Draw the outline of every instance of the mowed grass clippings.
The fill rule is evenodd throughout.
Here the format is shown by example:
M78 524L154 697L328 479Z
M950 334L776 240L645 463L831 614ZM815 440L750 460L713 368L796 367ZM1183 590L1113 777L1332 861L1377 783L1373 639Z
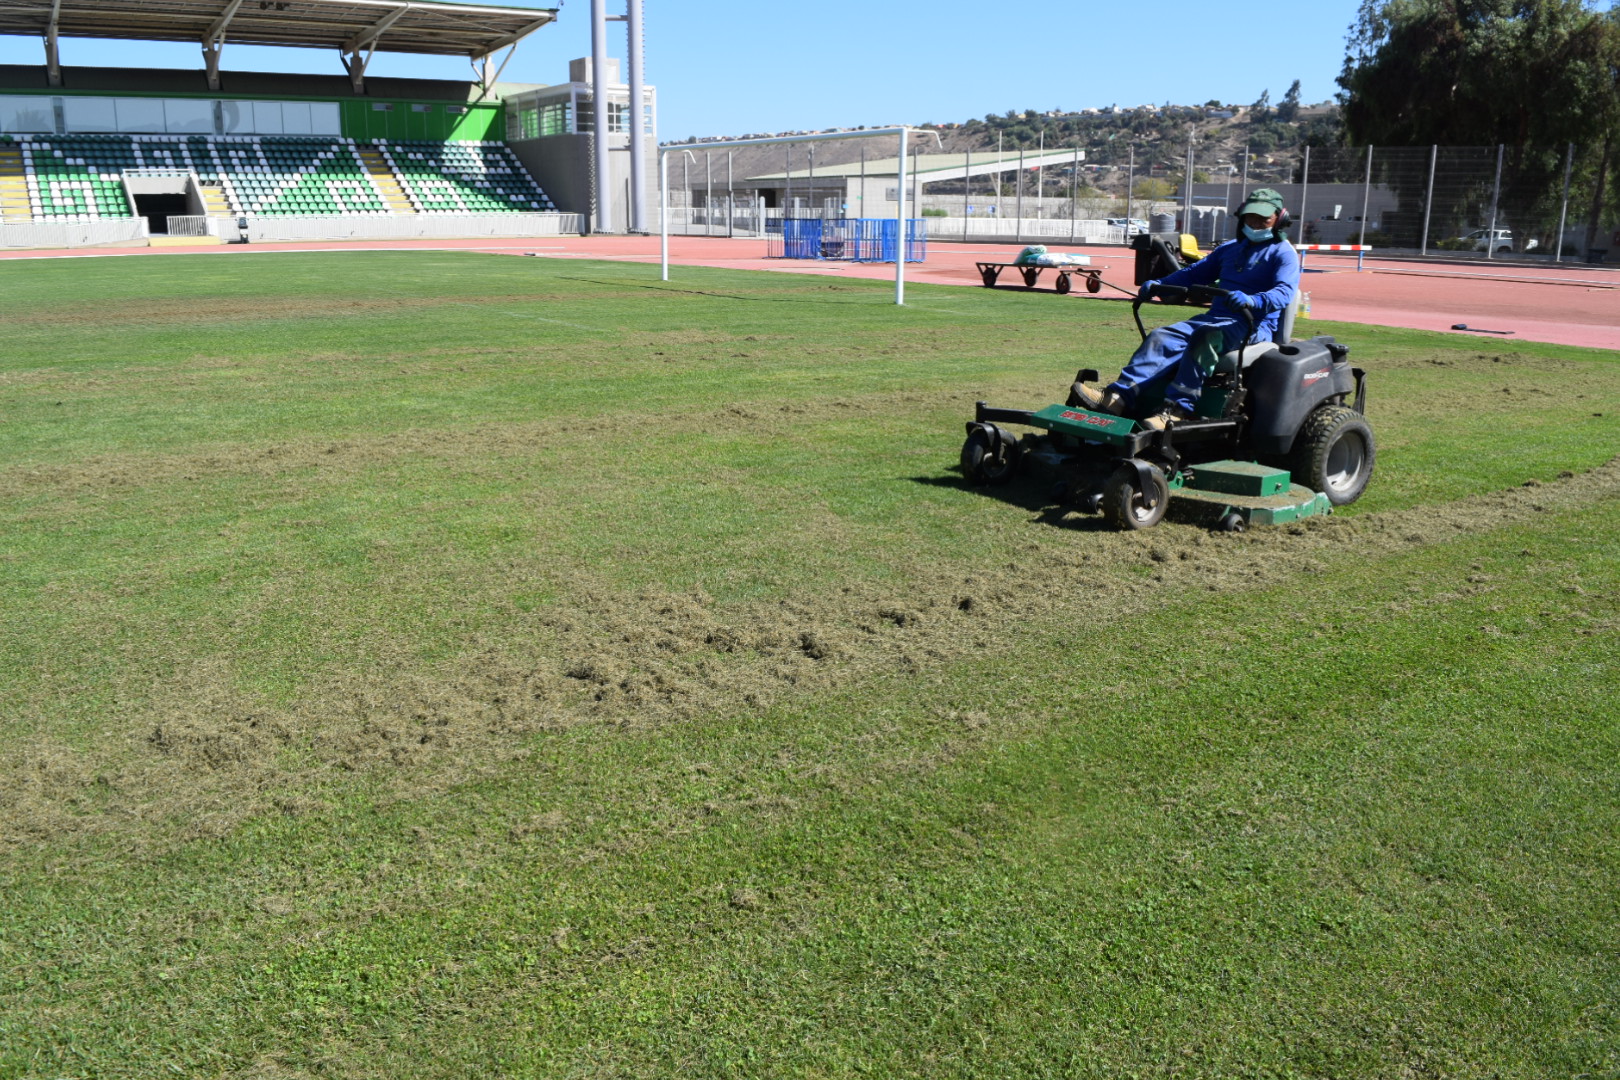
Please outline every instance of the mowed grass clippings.
M0 1018L0 1075L211 1073L449 1075L479 1063L534 1074L965 1074L1059 1074L1462 1075L1613 1070L1612 820L1614 506L1620 375L1610 354L1521 343L1505 354L1418 332L1332 326L1371 372L1381 471L1356 511L1305 527L1216 537L1188 519L1126 537L1051 505L1035 480L990 494L963 489L953 461L973 399L1032 406L1059 399L1075 366L1115 367L1132 343L1124 305L969 289L918 289L899 312L876 284L692 269L664 286L642 268L469 255L351 253L30 264L0 304L20 325L0 377L5 742L0 826L17 914L0 941L13 982ZM1292 917L1226 920L1231 890L1145 901L1169 841L1147 789L1197 807L1207 785L1283 784L1306 802L1265 850L1290 873L1244 886L1263 908L1284 883ZM1399 869L1441 834L1500 906L1499 939L1481 938L1460 897ZM1306 915L1348 902L1397 904L1373 938L1320 936ZM1511 1049L1483 1037L1514 993L1530 1036ZM1450 733L1465 712L1485 768ZM1156 911L1177 911L1144 967ZM1538 724L1535 758L1513 757Z

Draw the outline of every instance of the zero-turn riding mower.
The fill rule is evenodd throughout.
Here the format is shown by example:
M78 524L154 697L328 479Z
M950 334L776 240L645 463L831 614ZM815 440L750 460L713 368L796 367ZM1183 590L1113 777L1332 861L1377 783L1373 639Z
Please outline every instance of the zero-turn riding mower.
M961 454L962 471L971 484L1004 484L1027 464L1054 470L1062 479L1060 500L1083 511L1102 514L1120 529L1144 529L1159 523L1172 497L1204 504L1224 531L1241 531L1250 524L1279 524L1323 513L1356 500L1368 484L1375 462L1374 434L1365 417L1365 372L1348 363L1349 347L1327 335L1291 342L1295 307L1282 315L1273 339L1221 353L1218 329L1196 336L1192 345L1207 373L1194 416L1155 431L1138 422L1161 411L1163 394L1141 393L1130 415L1116 415L1084 409L1077 387L1099 379L1096 370L1081 369L1065 403L1033 411L992 408L978 401ZM1228 292L1214 287L1154 285L1149 298L1166 303L1208 303ZM1002 425L1018 425L1044 430L1018 437ZM1146 338L1138 297L1131 307L1139 331ZM1248 309L1240 307L1253 337L1255 321Z

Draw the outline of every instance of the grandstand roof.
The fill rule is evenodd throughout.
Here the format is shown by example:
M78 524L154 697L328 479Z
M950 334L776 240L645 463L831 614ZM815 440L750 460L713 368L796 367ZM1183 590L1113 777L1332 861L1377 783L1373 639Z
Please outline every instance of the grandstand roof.
M928 182L1014 172L1022 165L1026 169L1070 165L1075 161L1076 151L1071 148L1050 150L1043 153L1027 152L1021 161L1016 150L1001 155L999 160L990 156L994 151L975 152L970 166L965 154L921 154L907 160L907 171L922 176ZM870 178L898 176L899 162L895 157L844 164L818 166L812 171L808 168L795 168L789 171L747 177L750 182L782 182L815 179L852 178L864 175ZM1079 151L1079 161L1085 161L1085 151ZM699 144L692 149L700 151L704 148Z
M67 0L0 0L0 34L47 35L54 29L56 36L324 48L353 52L361 48L393 52L481 57L512 44L555 19L557 10L425 0Z

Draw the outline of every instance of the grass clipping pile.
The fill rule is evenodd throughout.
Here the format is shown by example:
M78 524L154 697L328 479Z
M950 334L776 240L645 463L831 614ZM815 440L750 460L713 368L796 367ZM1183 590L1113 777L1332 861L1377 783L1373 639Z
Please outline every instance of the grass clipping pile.
M0 765L11 780L0 788L0 845L42 843L114 829L190 837L225 834L252 814L318 809L322 790L344 774L379 774L407 798L495 773L528 754L531 733L581 724L654 727L701 715L755 715L791 697L831 690L864 678L916 674L1016 642L1019 623L1070 619L1105 635L1111 624L1203 594L1271 585L1294 577L1346 571L1361 561L1620 496L1620 458L1590 472L1434 507L1320 520L1232 536L1171 522L1147 533L1028 527L1028 541L1005 563L923 578L901 596L868 583L801 600L722 606L703 595L647 592L629 598L598 581L551 570L544 584L572 601L527 615L525 624L433 672L380 671L314 688L290 708L273 709L222 690L230 680L204 666L183 674L125 715L107 717L108 742L82 751L38 744L14 748ZM1462 593L1491 587L1460 582Z

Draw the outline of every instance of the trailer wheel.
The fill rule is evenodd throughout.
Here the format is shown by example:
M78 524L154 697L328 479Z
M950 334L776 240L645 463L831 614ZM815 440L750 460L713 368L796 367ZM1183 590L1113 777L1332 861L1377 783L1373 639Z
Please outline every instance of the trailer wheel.
M1039 278L1039 268L1027 268L1022 270L1022 275L1025 287L1033 290Z
M1099 293L1102 287L1102 283L1099 275L1095 274L1090 274L1087 278L1086 286L1087 292L1092 294Z
M1372 429L1361 414L1348 407L1329 405L1317 409L1308 416L1295 439L1290 465L1294 480L1316 491L1325 493L1333 506L1348 505L1360 497L1369 482L1375 464L1376 450Z
M1134 463L1128 462L1119 467L1109 476L1103 491L1101 509L1106 518L1117 527L1126 530L1137 530L1149 528L1159 523L1165 515L1170 496L1168 485L1163 473L1157 467L1147 466L1152 491L1144 492L1139 472Z
M1018 464L1019 450L1017 443L1001 431L1000 436L983 426L977 426L968 436L962 448L960 461L963 475L969 483L979 485L1004 485L1013 478Z
M1070 275L1066 273L1061 273L1058 277L1055 287L1056 292L1060 294L1068 294L1071 290L1071 284Z
M981 270L981 279L985 288L994 287L999 275L998 271L990 269Z

